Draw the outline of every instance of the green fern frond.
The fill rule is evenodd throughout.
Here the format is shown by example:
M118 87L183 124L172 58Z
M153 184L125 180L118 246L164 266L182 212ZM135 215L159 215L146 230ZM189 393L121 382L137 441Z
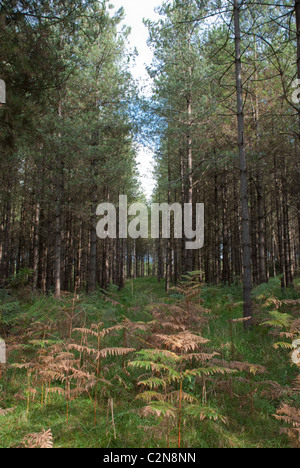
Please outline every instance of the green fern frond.
M274 349L286 349L290 350L293 349L292 344L290 343L282 342L278 342L273 345Z
M188 416L192 417L196 419L200 419L202 421L207 420L220 421L226 424L227 423L227 419L218 411L220 410L207 406L208 407L203 407L199 405L188 405L184 410L185 415Z
M152 402L142 410L142 415L145 417L154 416L158 418L162 417L165 418L170 418L175 419L177 415L177 409L173 406L170 404L166 402Z
M268 326L282 329L287 328L292 324L293 318L291 315L278 312L279 311L272 311L268 313L271 315L272 319L267 321L263 322L262 326Z
M154 391L146 391L136 396L136 399L145 401L148 403L152 402L153 401L164 401L164 395Z
M154 377L141 381L139 381L138 384L139 386L143 386L142 385L151 389L160 387L165 388L166 388L167 384L166 380L161 379L156 377Z
M202 377L203 375L207 376L219 374L219 375L232 374L236 373L237 371L233 369L224 368L220 367L212 367L208 368L202 368L190 370L185 371L183 375L184 378L188 378L189 380L193 377Z

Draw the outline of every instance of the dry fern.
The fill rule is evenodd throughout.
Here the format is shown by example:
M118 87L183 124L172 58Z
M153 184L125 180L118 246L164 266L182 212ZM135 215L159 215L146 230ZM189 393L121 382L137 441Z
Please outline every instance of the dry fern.
M108 356L124 356L130 353L135 351L135 349L131 348L103 348L99 353L99 357L104 358L105 358Z
M266 372L266 368L264 366L257 364L253 364L249 363L246 361L242 362L238 361L232 361L228 362L224 360L221 360L213 359L211 363L218 366L224 367L235 370L240 372L245 371L251 374L263 374Z
M300 392L300 375L298 375L296 379L294 381L292 385L293 390L296 392Z
M271 399L272 400L281 400L281 399L292 395L294 390L288 387L283 387L278 383L274 381L265 381L261 384L267 386L267 389L262 392L262 396L264 396Z
M300 409L292 407L287 404L283 403L274 416L278 420L285 423L290 427L286 428L282 428L282 433L286 433L297 448L300 448Z
M53 447L53 438L52 433L50 428L48 431L44 431L40 433L37 433L29 434L23 439L22 446L25 448L30 449L34 448L45 449L52 449Z
M3 409L0 408L0 417L3 416L5 416L9 414L14 411L15 408Z
M201 345L206 344L210 341L209 340L193 334L188 331L184 331L176 335L165 335L157 334L156 336L162 344L172 351L182 354L193 352L198 349Z

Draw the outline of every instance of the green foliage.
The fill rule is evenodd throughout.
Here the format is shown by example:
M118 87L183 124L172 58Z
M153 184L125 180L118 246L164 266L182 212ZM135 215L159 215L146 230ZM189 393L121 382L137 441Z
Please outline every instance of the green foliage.
M11 328L18 320L20 312L22 307L19 301L14 300L11 298L7 297L8 300L2 299L0 302L0 329L3 328Z
M12 276L8 279L8 286L13 289L17 289L22 288L29 284L29 282L33 275L33 271L30 269L21 269L18 273Z
M293 318L291 315L278 312L279 311L272 311L268 313L271 317L271 320L268 320L264 322L263 323L264 326L268 326L287 330L291 325L293 320Z
M26 325L26 334L21 326L15 328L20 344L9 353L9 361L13 366L6 370L0 382L3 390L0 407L14 410L1 416L0 435L2 447L18 446L28 433L39 433L51 427L55 447L166 447L177 447L179 407L181 399L181 447L287 447L289 443L287 437L278 433L282 422L272 417L280 403L280 397L274 400L270 398L265 376L254 371L250 380L249 371L226 370L226 362L230 365L230 356L227 352L230 337L227 319L240 316L239 299L242 291L234 289L203 288L204 307L215 305L213 311L214 319L201 331L207 343L200 344L192 359L188 358L190 351L182 352L171 347L149 348L147 331L131 331L127 324L126 346L139 348L134 357L114 356L114 352L124 340L124 311L119 304L126 305L126 316L132 318L134 323L151 327L151 313L145 307L148 298L154 303L158 301L171 301L164 295L164 285L158 285L153 279L133 281L137 299L131 295L132 285L129 281L124 290L112 292L115 303L106 300L102 293L82 298L77 307L83 307L87 313L78 318L84 322L75 325L97 332L91 325L99 320L105 324L100 329L112 329L101 345L101 349L112 349L102 361L102 371L99 375L97 414L95 425L95 382L90 386L88 392L79 392L76 378L72 379L69 403L68 425L66 425L66 397L63 383L52 381L53 390L48 394L44 385L42 405L42 364L54 347L66 346L67 342L61 339L55 322L61 316L63 307L68 310L73 298L56 301L52 298L37 298L33 304L20 304L8 295L2 302L2 308L11 308L15 317ZM245 334L242 323L236 323L233 336L236 352L240 362L255 362L268 368L267 380L275 382L284 390L296 378L292 366L287 366L287 354L273 348L274 337L265 334L262 326ZM81 352L82 360L79 368L83 377L95 373L97 366L97 338L77 331L72 334L73 349L65 349L77 360ZM209 347L219 352L222 365L202 359L196 360L198 354L212 354ZM22 360L36 364L31 368L30 391L28 393L27 369L13 365ZM230 312L223 308L230 295L234 306ZM110 398L114 405L114 420L111 419ZM60 367L64 361L57 360L57 373ZM167 342L172 344L172 336L166 335ZM251 412L251 394L255 411ZM29 414L27 408L28 394L30 398ZM293 397L293 404L297 407L297 397ZM192 346L185 338L185 346ZM116 429L116 439L114 434L113 421ZM24 323L25 310L28 315ZM63 354L60 359L68 359Z
M282 292L281 287L281 277L279 276L277 277L269 279L271 280L267 283L265 283L258 286L254 289L253 294L256 299L263 302L272 297L277 297L277 298L281 297Z

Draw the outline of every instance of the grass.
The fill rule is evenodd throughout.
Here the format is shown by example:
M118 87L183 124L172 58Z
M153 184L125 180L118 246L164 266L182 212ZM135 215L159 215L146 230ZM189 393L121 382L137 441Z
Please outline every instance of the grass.
M267 368L267 374L254 376L251 381L248 375L243 372L241 380L233 378L233 390L228 392L222 388L222 378L215 379L207 388L209 402L218 408L228 421L226 425L215 421L190 420L184 427L183 448L286 448L290 446L288 438L280 432L281 424L273 416L281 401L270 399L261 392L263 381L274 381L285 387L289 386L298 373L295 366L290 365L288 351L273 349L275 339L265 328L257 326L248 332L244 330L243 324L237 323L231 328L229 320L242 317L242 290L238 287L204 287L202 292L205 307L211 309L213 317L201 333L211 341L210 346L219 352L223 359L259 364ZM144 430L144 426L155 427L160 422L154 417L141 418L139 411L142 404L135 399L139 390L137 385L138 371L124 368L122 359L109 356L105 362L110 377L115 373L120 379L107 389L104 384L98 396L97 419L95 426L93 396L82 395L69 403L69 420L66 424L66 400L60 395L52 395L50 403L41 405L41 388L37 387L37 394L28 411L27 404L28 395L26 370L8 366L0 381L0 408L15 408L12 412L0 417L0 448L19 446L27 433L36 433L52 428L55 448L164 448L166 444L164 437ZM125 288L119 292L112 288L114 302L105 302L101 290L90 296L82 296L75 310L80 312L74 320L74 326L102 322L106 328L121 323L125 316L133 322L150 322L152 317L149 305L157 303L176 303L176 294L165 295L164 282L159 283L153 278L128 281ZM71 297L58 301L51 297L31 297L24 301L2 291L0 300L2 334L9 341L15 342L24 338L26 329L35 321L53 325L53 338L59 341L61 337L59 323L64 324L65 312L70 313ZM34 358L38 350L26 340L28 348L11 350L8 364ZM121 332L107 338L105 346L113 347L123 346L123 336ZM140 349L144 336L142 332L127 345ZM192 386L195 396L202 398L202 384L195 381ZM268 293L272 294L283 295L277 284L269 286ZM299 281L295 289L285 293L285 297L297 298ZM176 448L176 430L171 435L171 446ZM109 409L110 398L114 404L114 420ZM249 393L252 387L254 410L252 411ZM299 405L300 399L292 396L294 405ZM133 353L126 359L134 359ZM256 295L265 294L257 290Z

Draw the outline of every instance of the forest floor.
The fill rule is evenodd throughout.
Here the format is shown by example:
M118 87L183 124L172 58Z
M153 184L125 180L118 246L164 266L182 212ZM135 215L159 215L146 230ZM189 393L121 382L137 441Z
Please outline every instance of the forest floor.
M288 333L290 323L299 317L300 281L283 295L278 279L255 290L255 326L250 330L245 330L243 322L234 321L242 317L242 291L239 286L225 287L202 287L195 295L173 290L166 296L163 281L159 284L152 277L127 282L126 287L120 292L113 286L105 296L101 290L90 296L65 295L60 301L50 297L34 296L26 289L0 292L0 335L5 338L8 351L8 364L2 367L0 378L0 447L5 448L54 444L54 448L153 448L178 447L179 435L181 448L288 448L294 442L280 430L286 425L274 417L283 400L291 406L300 407L299 391L292 391L292 383L300 372L291 362L289 349L273 347L277 341L290 341L277 336L279 331ZM234 373L220 371L220 367L231 369ZM174 345L175 335L179 336L179 345ZM203 337L200 348L196 338ZM272 323L261 325L272 317Z

